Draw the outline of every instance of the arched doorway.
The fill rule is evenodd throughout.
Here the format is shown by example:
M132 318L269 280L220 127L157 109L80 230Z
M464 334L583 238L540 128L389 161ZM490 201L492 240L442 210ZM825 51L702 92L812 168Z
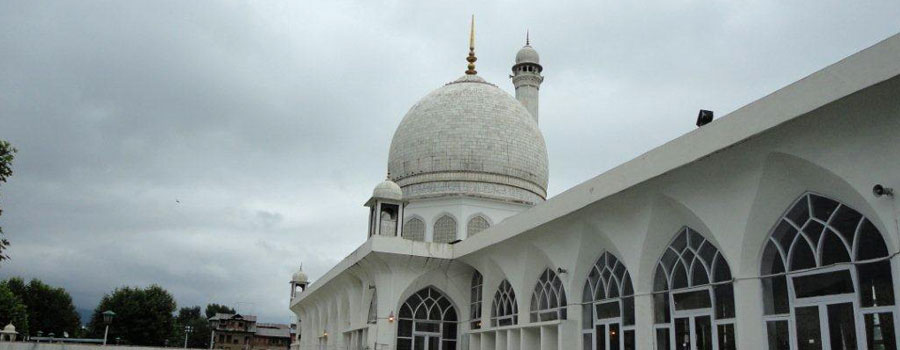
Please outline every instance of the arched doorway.
M775 225L766 244L761 263L764 309L764 320L769 350L793 350L896 349L895 307L889 252L880 232L867 218L854 209L834 200L808 192L797 200Z
M457 332L458 314L448 297L434 287L429 286L415 293L404 302L400 308L397 341L397 350L455 350L457 342Z

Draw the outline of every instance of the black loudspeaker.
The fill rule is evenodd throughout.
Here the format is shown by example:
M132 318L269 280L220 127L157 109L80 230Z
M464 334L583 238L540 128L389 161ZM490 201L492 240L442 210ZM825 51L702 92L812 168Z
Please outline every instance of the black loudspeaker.
M711 122L713 119L714 114L713 111L705 110L700 109L697 119L696 125L699 127L707 124Z

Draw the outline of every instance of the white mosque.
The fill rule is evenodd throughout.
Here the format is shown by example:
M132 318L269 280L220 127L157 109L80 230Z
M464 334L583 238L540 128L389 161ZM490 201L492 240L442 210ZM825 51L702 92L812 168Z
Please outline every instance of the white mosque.
M900 214L892 188L900 185L900 35L896 35L548 199L548 156L539 126L538 100L543 71L538 54L528 43L517 54L511 71L515 97L477 75L473 43L465 75L431 92L413 106L399 124L390 147L387 179L376 187L366 206L371 210L366 242L312 284L301 270L293 276L290 308L301 322L294 349L501 350L523 349L644 350L780 350L897 349L898 311L896 300L900 277Z

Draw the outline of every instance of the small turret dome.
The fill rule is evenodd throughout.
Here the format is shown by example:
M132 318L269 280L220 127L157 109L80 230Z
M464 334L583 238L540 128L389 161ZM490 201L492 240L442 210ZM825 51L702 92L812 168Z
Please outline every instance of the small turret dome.
M10 323L11 324L7 324L3 329L2 333L16 333L16 327Z
M540 60L538 52L533 48L529 45L525 45L522 49L520 49L516 55L516 64L527 63L532 63L539 64Z
M387 179L381 183L377 185L373 191L373 198L377 198L395 200L401 200L403 196L401 188L399 185L389 179Z
M293 274L292 278L292 282L299 283L308 283L308 278L307 274L303 271L302 266Z

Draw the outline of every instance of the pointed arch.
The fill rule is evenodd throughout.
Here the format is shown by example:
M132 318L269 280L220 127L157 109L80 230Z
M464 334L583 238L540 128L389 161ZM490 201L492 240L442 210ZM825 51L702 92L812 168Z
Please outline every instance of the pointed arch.
M466 233L467 237L471 237L490 227L490 222L486 218L486 217L480 214L477 214L468 220L467 227L467 231Z
M794 201L773 226L765 243L760 263L760 272L763 291L763 317L769 340L769 349L796 348L790 338L799 336L796 329L790 327L790 319L805 323L805 314L798 314L798 309L805 309L841 305L858 317L842 317L848 321L840 326L863 330L867 334L856 334L853 338L842 338L841 341L849 341L854 347L867 348L896 348L894 297L890 256L884 237L871 221L858 211L841 202L815 193L807 192ZM828 335L828 329L820 329L819 324L810 323L811 330ZM829 322L837 322L837 317L829 317ZM803 308L794 308L796 303L802 303Z
M515 293L510 283L504 279L501 283L493 299L491 311L491 323L492 327L513 325L518 324L518 308Z
M541 274L534 288L531 299L531 307L530 318L531 322L539 322L559 319L563 320L567 318L567 303L566 294L562 282L556 273L548 267Z
M626 348L625 344L635 344L635 320L634 289L628 269L624 265L615 255L609 252L605 252L596 260L585 281L582 298L582 334L587 345L596 343L598 335L596 330L598 325L612 322L622 326L622 336L616 345L620 348Z
M418 332L424 332L435 338L443 349L455 349L458 335L458 313L450 300L443 292L432 286L428 286L411 295L400 307L398 318L397 349L412 349L414 340Z
M684 336L693 332L693 338L710 337L702 339L718 339L720 347L733 348L734 344L735 322L734 296L731 271L728 263L715 245L694 229L686 226L679 230L657 263L653 289L654 318L658 349L676 349L676 339L682 336L681 332L687 332L679 323L688 318L700 317L716 331L715 335L701 328L691 328Z
M470 329L481 329L482 306L483 276L477 270L473 271L470 290L471 290L470 297Z
M377 289L374 289L372 295L369 307L367 318L367 324L377 324Z
M412 217L406 221L403 225L401 235L404 238L415 241L425 241L425 222L421 218L417 217Z
M437 219L434 224L433 235L432 241L438 243L449 243L457 240L457 220L448 214L444 214Z

